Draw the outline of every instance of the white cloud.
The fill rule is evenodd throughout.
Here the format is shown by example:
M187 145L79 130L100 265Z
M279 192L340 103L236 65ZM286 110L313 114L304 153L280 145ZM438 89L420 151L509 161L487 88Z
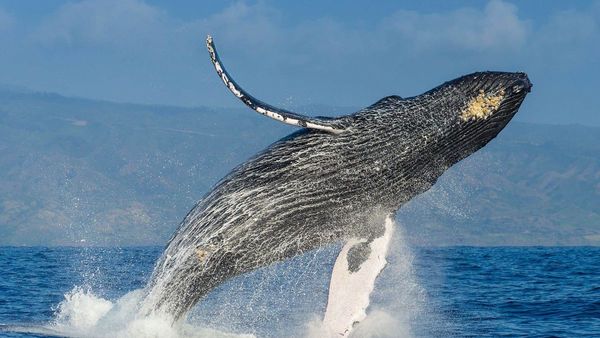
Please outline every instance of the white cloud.
M173 44L201 40L206 33L214 34L219 43L245 50L246 55L262 53L266 49L277 49L276 57L287 58L292 62L301 62L329 55L339 56L364 54L366 49L372 50L381 49L388 50L407 43L413 51L459 48L473 50L496 50L502 48L517 48L524 45L529 35L529 23L518 17L516 7L499 0L491 0L484 9L466 8L446 12L428 13L400 10L382 19L373 26L354 27L353 23L337 21L326 17L308 20L292 25L282 20L282 14L276 9L262 2L252 4L237 2L210 16L188 22L177 21L158 8L147 4L140 0L86 0L76 3L67 3L47 18L34 33L35 39L47 45L59 44L72 46L93 45L139 46L149 48L148 41L155 40L172 41ZM165 47L161 43L156 47Z
M294 15L276 2L242 1L225 5L215 13L194 13L197 19L177 19L159 6L139 0L71 0L33 25L21 25L9 14L0 9L0 39L9 40L11 48L0 49L0 62L13 65L0 75L0 82L12 83L79 96L99 97L112 100L161 103L219 105L237 104L218 84L203 46L205 34L213 34L227 66L241 84L264 100L280 105L282 96L298 102L313 102L344 105L357 105L378 98L382 93L415 94L460 73L488 69L528 71L536 84L536 97L542 97L543 87L560 86L559 77L568 74L572 79L587 77L587 88L597 88L596 72L592 71L600 53L600 44L595 43L600 37L600 0L594 5L572 5L573 10L560 11L561 5L540 13L522 12L509 2L496 0L445 10L436 9L413 11L404 10L392 11L380 17L368 17L364 21L338 18L334 13L317 11L293 20L286 20Z
M218 45L242 54L243 57L265 55L265 51L271 54L266 57L276 64L281 62L299 66L309 64L313 67L348 67L353 60L358 59L368 62L370 56L428 53L439 51L446 53L451 50L484 51L495 51L504 50L508 53L525 45L530 35L530 23L519 17L516 6L499 0L491 0L483 9L469 8L433 13L400 10L380 19L372 26L356 25L352 22L344 22L324 16L291 24L282 19L284 15L276 9L260 2L253 4L238 2L211 16L181 25L179 31L185 31L188 37L199 39L206 33L214 34Z
M162 11L139 0L86 0L75 3L68 3L62 6L45 20L34 34L37 40L49 45L56 44L64 44L73 46L93 44L115 44L120 45L143 42L156 36L166 19L166 15Z
M532 66L554 73L561 70L570 71L574 68L582 67L586 68L589 62L597 62L600 49L600 1L596 1L591 6L574 9L560 10L553 13L543 22L538 26L534 37L528 47L531 51L531 57L538 60L544 60Z
M587 10L577 10L571 9L558 12L551 17L547 24L542 27L540 36L541 40L549 43L575 45L595 40L592 38L600 33L600 1Z
M215 36L219 42L225 42L239 48L243 48L250 52L257 50L264 46L282 42L280 39L283 32L288 29L280 21L280 13L275 9L267 6L260 2L256 4L250 5L245 2L237 2L217 13L204 18L182 24L178 31L183 32L187 35L197 39L203 37L207 34L211 34Z
M480 51L504 51L508 53L526 45L531 32L529 21L520 18L514 5L498 0L491 0L483 9L471 8L464 8L451 11L432 13L400 10L382 18L372 26L356 25L352 22L344 22L326 17L305 20L291 25L282 19L283 15L276 9L268 6L263 3L249 4L242 2L235 3L219 13L203 19L184 24L181 29L197 39L207 33L214 34L218 45L241 52L244 56L265 55L265 51L275 51L267 57L273 62L286 62L290 65L308 65L319 67L314 60L325 59L317 62L330 66L348 67L351 60L358 59L368 62L369 56L429 53L439 51L446 53L453 50Z
M387 34L411 43L411 48L432 49L454 47L478 50L505 48L516 48L524 45L529 34L529 23L518 16L516 6L497 0L489 1L483 10L471 8L465 8L443 13L435 13L423 14L418 12L402 10L396 12L382 21L381 30Z

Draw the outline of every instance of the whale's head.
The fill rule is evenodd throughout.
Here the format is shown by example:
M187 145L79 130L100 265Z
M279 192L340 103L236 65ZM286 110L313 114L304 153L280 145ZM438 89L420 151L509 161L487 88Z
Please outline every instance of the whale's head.
M446 83L436 89L443 97L448 98L449 107L454 107L450 112L449 119L455 119L466 125L472 124L489 125L507 123L515 114L526 96L531 90L532 85L525 73L491 72L480 72L467 75Z
M526 74L521 72L512 73L508 72L479 72L463 76L448 82L422 95L418 99L430 114L423 118L432 120L438 130L444 135L443 141L449 148L454 150L454 162L463 158L484 146L500 132L515 115L532 86Z

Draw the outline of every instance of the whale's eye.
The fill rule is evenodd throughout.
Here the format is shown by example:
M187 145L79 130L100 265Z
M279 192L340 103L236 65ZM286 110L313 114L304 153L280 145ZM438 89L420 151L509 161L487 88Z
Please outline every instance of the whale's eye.
M522 89L523 91L523 87L520 85L515 85L512 87L512 91L513 93L517 93L521 92Z

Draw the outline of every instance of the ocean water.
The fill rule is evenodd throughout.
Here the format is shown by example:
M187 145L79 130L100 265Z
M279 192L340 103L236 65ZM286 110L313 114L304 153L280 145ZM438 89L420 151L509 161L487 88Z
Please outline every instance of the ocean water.
M196 337L240 336L247 337L319 337L319 319L325 308L329 272L335 258L336 247L323 249L231 280L215 290L194 309L185 322L173 328L158 319L137 319L131 314L162 247L112 248L80 248L2 247L0 251L0 336L15 337L76 336L111 337L117 336ZM378 280L366 321L357 326L354 337L460 337L513 336L600 337L600 247L513 247L481 248L475 247L411 248L400 240L394 244L388 265Z

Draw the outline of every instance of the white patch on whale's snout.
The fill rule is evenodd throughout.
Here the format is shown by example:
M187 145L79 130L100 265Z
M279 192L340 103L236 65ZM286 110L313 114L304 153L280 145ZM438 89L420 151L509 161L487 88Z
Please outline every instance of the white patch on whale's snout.
M483 90L480 90L478 95L469 102L466 108L462 111L460 116L463 121L475 120L482 119L486 119L491 116L493 112L497 110L502 102L505 96L505 92L506 91L502 90L497 93L491 94L487 93Z

